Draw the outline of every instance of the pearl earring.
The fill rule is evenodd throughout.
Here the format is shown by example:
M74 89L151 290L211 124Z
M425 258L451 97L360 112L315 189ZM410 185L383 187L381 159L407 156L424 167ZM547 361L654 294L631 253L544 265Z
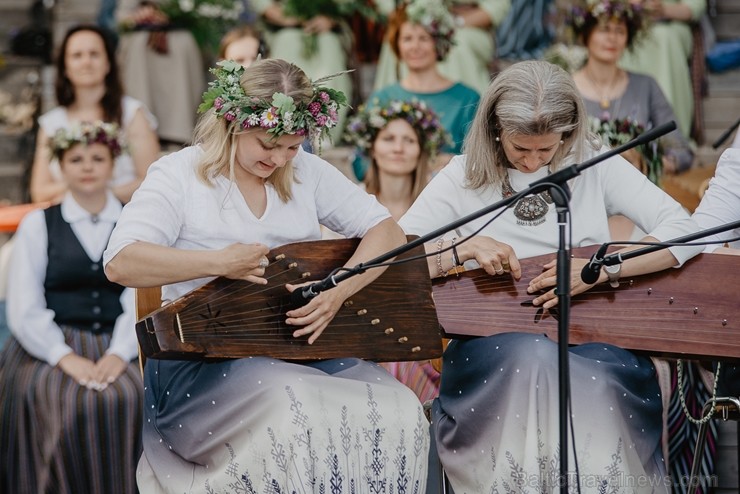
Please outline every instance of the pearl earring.
M496 135L495 140L496 142L500 142L500 138L497 136Z
M564 140L560 140L559 142L561 146L562 145L564 144Z

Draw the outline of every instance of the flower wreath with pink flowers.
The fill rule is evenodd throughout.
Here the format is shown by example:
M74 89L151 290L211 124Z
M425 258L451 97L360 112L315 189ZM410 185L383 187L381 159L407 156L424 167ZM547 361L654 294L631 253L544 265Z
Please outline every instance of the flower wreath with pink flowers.
M61 159L65 152L74 146L80 144L87 146L98 143L104 145L110 149L113 158L120 156L124 150L125 146L121 138L120 129L118 125L114 123L96 121L94 122L84 122L72 125L71 127L58 129L49 141L49 146L52 154L56 159Z
M293 98L279 92L274 93L270 101L245 94L240 82L245 68L234 61L221 61L210 71L216 76L216 80L209 83L209 88L203 95L203 101L197 110L203 113L213 108L218 117L230 122L235 122L239 128L245 130L255 128L265 129L268 133L276 137L286 134L303 135L321 141L337 123L339 107L348 105L346 97L341 91L319 85L339 74L332 75L312 82L314 90L313 96L308 104L296 103Z

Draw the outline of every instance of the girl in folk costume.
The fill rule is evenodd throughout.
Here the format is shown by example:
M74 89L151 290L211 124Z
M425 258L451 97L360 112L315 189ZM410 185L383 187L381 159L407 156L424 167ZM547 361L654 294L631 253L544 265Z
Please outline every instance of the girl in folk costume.
M3 408L0 430L0 491L24 493L53 492L61 493L102 492L136 493L135 467L142 448L140 436L143 389L139 368L132 360L137 356L132 291L105 279L101 257L122 207L109 188L115 157L122 153L116 126L99 122L60 130L51 142L51 154L58 159L67 191L61 204L31 212L22 221L16 235L9 276L8 321L13 336L0 355L0 402Z

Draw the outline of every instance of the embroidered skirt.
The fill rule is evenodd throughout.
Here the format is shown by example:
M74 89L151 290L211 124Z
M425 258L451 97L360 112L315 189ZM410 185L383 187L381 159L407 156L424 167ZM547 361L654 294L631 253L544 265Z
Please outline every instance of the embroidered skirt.
M558 477L560 472L559 429L558 360L557 344L542 336L517 333L508 333L466 341L453 340L445 351L439 400L434 401L433 427L439 454L456 494L474 494L504 492L533 493L556 493L560 491ZM577 454L582 493L666 493L669 487L661 447L662 421L662 402L654 368L649 360L613 346L602 344L574 346L570 353L572 420L576 440L568 438L570 492L575 492L573 448Z
M376 364L356 359L338 359L305 365L262 357L255 357L215 362L192 362L147 360L145 372L144 452L137 472L140 490L147 493L420 493L425 493L429 439L429 426L416 395Z
M143 395L142 378L136 362L132 362L121 376L103 391L90 390L80 385L57 367L53 367L29 355L14 338L10 338L0 357L0 492L17 494L60 493L70 494L91 493L136 494L135 471L141 452L141 438ZM110 342L111 334L99 334L63 327L66 343L79 355L95 361L102 357Z

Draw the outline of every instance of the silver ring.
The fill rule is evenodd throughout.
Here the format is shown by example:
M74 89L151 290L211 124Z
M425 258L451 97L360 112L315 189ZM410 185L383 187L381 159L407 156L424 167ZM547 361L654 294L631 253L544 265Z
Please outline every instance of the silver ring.
M504 271L502 268L501 270L497 270L495 271L497 275L498 274L499 275L504 273Z
M260 259L259 266L260 268L264 269L268 267L269 263L269 261L267 257L263 257Z

